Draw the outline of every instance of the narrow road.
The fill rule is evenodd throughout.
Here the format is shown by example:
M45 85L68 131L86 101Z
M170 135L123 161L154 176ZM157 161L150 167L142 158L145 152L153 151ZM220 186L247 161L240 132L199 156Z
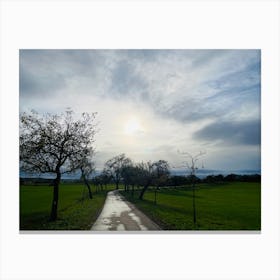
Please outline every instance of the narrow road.
M97 231L136 231L143 230L141 231L154 230L160 230L160 228L145 215L137 209L134 205L129 202L115 190L108 192L106 200L102 211L98 218L90 230Z

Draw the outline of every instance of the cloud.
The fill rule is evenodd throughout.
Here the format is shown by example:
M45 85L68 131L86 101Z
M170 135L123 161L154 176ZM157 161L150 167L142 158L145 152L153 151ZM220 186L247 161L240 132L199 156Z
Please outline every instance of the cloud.
M230 145L234 144L237 145L260 145L261 136L260 132L261 126L259 119L254 121L236 122L224 122L218 121L207 126L201 129L194 133L194 139L206 141L220 141L225 144Z
M240 114L240 109L245 106L252 107L260 107L260 64L254 60L251 64L248 65L241 70L235 70L225 74L218 73L218 78L214 77L210 79L204 79L201 83L190 90L186 89L185 94L178 92L182 99L177 100L167 108L159 108L160 111L168 116L184 122L186 121L190 122L208 118L217 118L226 120L229 118L234 119L238 119ZM254 118L259 117L259 112L255 112Z
M184 122L191 122L206 118L221 117L225 119L229 116L238 115L239 108L237 100L242 100L242 104L252 104L259 105L260 85L260 51L254 50L122 50L22 50L20 57L20 91L21 95L41 98L42 94L55 96L64 93L77 91L76 96L94 95L101 98L131 100L144 103L161 116Z
M203 146L211 155L211 151L219 156L219 163L214 161L215 167L223 166L225 162L221 155L221 146L231 148L224 153L235 155L244 146L242 153L245 159L248 154L247 164L251 166L259 156L257 150L245 152L252 146L257 147L260 143L260 62L261 56L259 50L20 50L20 110L34 109L40 112L60 112L69 106L76 112L98 112L97 118L100 123L100 129L95 142L98 153L97 157L99 166L111 156L124 152L138 161L166 158L175 162L178 158L177 149L196 152ZM123 133L126 122L136 117L144 126L143 132L128 136ZM240 160L235 160L236 165L241 164Z
M133 64L126 60L121 60L115 67L112 72L111 85L110 91L113 96L120 98L125 98L129 97L131 98L136 96L139 98L143 97L142 100L146 98L145 94L148 86L147 82L139 77L135 71Z
M75 90L85 93L93 88L100 90L100 89L104 90L106 83L105 82L110 74L107 61L111 57L107 55L104 55L102 51L80 50L20 50L20 94L23 96L35 98L41 98L42 93L51 97L56 96L64 89L65 92ZM102 84L102 88L100 88L100 84Z
M49 95L50 93L54 94L60 89L64 88L66 84L65 79L62 75L53 73L47 73L43 71L39 72L34 69L33 71L31 70L21 70L20 73L20 89L21 95L27 95L32 96L36 95L41 98L43 96Z

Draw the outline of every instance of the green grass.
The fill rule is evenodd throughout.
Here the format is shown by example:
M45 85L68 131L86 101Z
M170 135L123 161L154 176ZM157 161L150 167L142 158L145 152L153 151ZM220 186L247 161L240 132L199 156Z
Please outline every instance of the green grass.
M261 230L261 188L260 183L255 183L235 182L233 183L210 185L202 185L197 187L196 194L197 226L195 227L193 223L192 191L186 188L168 189L161 189L157 195L157 204L154 203L154 192L150 190L146 192L143 201L137 199L138 192L136 192L133 199L130 194L122 192L123 195L140 209L148 216L166 230Z
M107 194L107 190L101 191L95 193L93 187L93 199L88 199L87 190L83 184L68 184L64 183L60 185L59 191L58 214L58 219L52 223L49 220L51 208L53 187L49 186L20 186L20 230L88 230L92 225L101 211ZM113 186L109 186L108 190L113 188Z

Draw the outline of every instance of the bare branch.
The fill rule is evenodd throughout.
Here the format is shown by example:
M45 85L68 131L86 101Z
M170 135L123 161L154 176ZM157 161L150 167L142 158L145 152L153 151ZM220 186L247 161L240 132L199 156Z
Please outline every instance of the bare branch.
M24 170L43 173L70 172L80 168L80 159L84 157L90 158L93 154L93 150L92 146L96 132L94 120L95 120L96 113L91 114L83 113L81 118L77 120L74 119L73 112L69 108L65 113L60 115L54 115L48 114L40 116L37 112L33 111L29 113L24 112L20 116L20 154L21 168Z

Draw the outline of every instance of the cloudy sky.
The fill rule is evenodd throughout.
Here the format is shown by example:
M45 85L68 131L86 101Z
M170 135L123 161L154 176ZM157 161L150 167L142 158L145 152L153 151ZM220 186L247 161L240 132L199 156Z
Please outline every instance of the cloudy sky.
M135 161L166 159L172 167L181 167L183 159L178 151L186 151L193 154L203 151L207 152L203 158L205 168L210 169L235 170L242 169L260 169L260 66L261 54L259 50L20 50L20 111L27 111L33 109L41 113L60 113L70 106L76 113L87 112L97 112L98 132L95 143L97 168L101 169L105 161L122 152Z

